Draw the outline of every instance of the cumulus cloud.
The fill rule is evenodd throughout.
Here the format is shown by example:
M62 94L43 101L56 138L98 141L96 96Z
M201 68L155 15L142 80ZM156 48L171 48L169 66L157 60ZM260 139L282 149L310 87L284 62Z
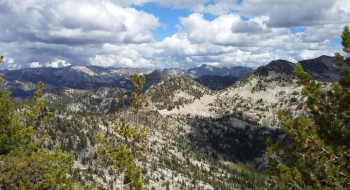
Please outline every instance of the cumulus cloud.
M184 18L180 18L180 22L183 29L182 32L184 32L189 40L193 43L201 43L205 42L218 45L240 47L260 47L273 46L280 43L289 37L289 30L284 28L267 29L265 24L263 23L264 19L262 18L258 18L246 21L241 20L240 15L236 14L232 14L224 15L218 17L212 21L205 20L201 14L194 13Z
M312 58L325 54L330 55L342 49L333 49L331 40L340 36L343 25L350 24L350 5L346 0L324 1L312 0L308 1L266 0L244 0L241 5L237 5L235 0L181 0L177 1L169 0L34 0L27 1L12 0L0 0L0 54L5 56L6 67L11 69L27 67L61 67L71 65L93 65L119 67L130 67L159 68L199 66L202 64L219 65L217 64L234 65L258 66L276 59L284 59L296 62L303 59ZM160 23L159 19L150 12L146 12L133 8L132 4L141 6L149 3L154 3L174 9L181 9L191 12L186 16L179 17L176 24L178 31L159 42L154 41L153 31L170 23ZM301 27L305 29L298 33L292 33L289 27ZM203 15L208 13L214 15L213 19L209 20Z
M198 4L204 4L211 0L175 0L177 1L171 0L111 0L116 4L118 4L124 6L139 5L143 5L147 3L157 3L163 6L167 6L177 8L190 8Z
M157 17L149 13L143 12L130 7L123 7L108 1L100 1L86 0L76 1L72 0L62 1L54 0L50 1L40 0L25 1L11 0L1 3L2 10L0 14L0 23L2 23L0 30L0 51L7 56L16 56L17 63L22 64L26 67L30 67L32 63L40 62L40 66L46 66L46 63L55 63L55 59L59 59L76 64L88 64L89 57L93 54L98 53L98 48L102 46L106 43L123 44L136 44L154 42L152 31L161 25Z
M43 66L38 62L33 62L30 64L30 68L39 68Z
M254 17L259 16L269 16L269 21L267 22L267 26L272 27L298 27L302 26L307 27L311 26L322 25L331 23L344 24L348 24L350 15L350 5L347 0L326 1L312 0L304 1L306 0L292 0L294 1L284 0L279 1L271 0L244 0L240 8L241 14Z
M223 44L221 45L230 44L236 44L239 40L236 35L232 34L231 27L232 23L240 20L240 16L235 14L230 14L221 16L217 18L212 21L205 20L202 14L195 13L188 16L189 17L184 17L180 18L180 22L182 26L184 34L185 32L188 39L192 42L196 43L209 42L215 44Z
M138 11L133 8L125 8L107 1L91 1L87 0L77 1L67 0L48 3L42 6L30 6L24 7L24 5L20 8L13 8L9 5L12 9L11 10L16 16L9 14L5 14L2 18L11 22L9 17L17 19L12 24L8 23L6 30L2 32L15 37L21 36L21 39L12 38L12 41L17 40L40 41L48 43L67 43L74 44L103 42L138 43L153 41L152 30L156 29L160 24L157 18L148 13ZM2 39L8 39L9 36L4 35Z
M341 36L341 34L343 26L338 24L324 24L326 25L312 27L308 27L305 31L304 41L307 42L318 42L323 41L327 39L332 39Z
M107 44L102 47L102 51L105 54L98 54L94 56L89 58L90 65L104 66L123 67L143 67L141 68L157 67L151 61L150 55L154 51L150 51L150 49L144 45L140 44L117 45Z
M228 14L220 16L211 21L204 19L203 15L195 13L185 17L180 18L180 26L181 30L170 38L167 38L159 44L165 52L158 53L161 57L175 55L184 59L175 62L185 65L195 64L199 65L204 63L209 64L215 64L219 63L224 64L249 65L251 66L265 64L276 59L284 59L296 62L300 60L314 56L313 58L324 54L331 55L337 50L333 49L330 40L338 36L342 28L336 27L331 30L325 31L335 25L328 25L313 27L309 27L303 32L295 34L291 33L290 28L276 28L268 26L269 17L265 16L254 17L248 20L242 20L240 14ZM324 32L324 34L314 35L318 39L311 39L309 35Z
M257 22L253 20L244 21L243 20L233 23L231 29L233 33L259 33L264 32L264 27L263 29L262 25Z
M219 3L205 5L203 4L198 4L194 6L191 8L194 12L199 13L209 13L218 16L225 14L231 13L232 11L237 9L238 7L236 3L232 2L217 2Z
M52 62L49 62L42 64L39 62L34 62L30 63L30 66L28 67L33 68L48 67L59 68L69 66L70 66L72 65L65 60L56 59Z

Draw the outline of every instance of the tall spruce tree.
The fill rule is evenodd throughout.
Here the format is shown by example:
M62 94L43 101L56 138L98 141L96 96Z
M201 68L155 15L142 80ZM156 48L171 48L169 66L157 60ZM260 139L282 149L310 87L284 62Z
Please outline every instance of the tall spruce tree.
M279 111L279 117L282 122L282 129L287 135L287 140L283 143L273 144L271 139L267 140L268 149L267 154L269 161L270 169L269 171L272 189L350 189L350 73L348 69L350 65L350 57L344 57L338 53L334 54L338 61L338 65L341 69L342 77L339 82L334 84L331 89L324 88L320 83L313 80L302 68L300 64L296 65L294 72L304 86L302 94L308 97L307 102L307 116L301 114L298 118L293 118L284 111ZM344 53L350 53L350 34L349 27L345 26L342 33L342 42Z

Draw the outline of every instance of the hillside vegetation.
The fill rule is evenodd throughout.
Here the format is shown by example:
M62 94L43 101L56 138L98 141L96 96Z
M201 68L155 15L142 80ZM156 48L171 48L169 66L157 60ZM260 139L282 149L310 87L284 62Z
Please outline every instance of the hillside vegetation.
M169 111L176 108L178 109L193 102L197 99L199 99L205 94L212 94L213 92L207 88L192 80L187 78L181 77L170 77L156 85L149 88L146 94L154 105L158 110L166 109Z

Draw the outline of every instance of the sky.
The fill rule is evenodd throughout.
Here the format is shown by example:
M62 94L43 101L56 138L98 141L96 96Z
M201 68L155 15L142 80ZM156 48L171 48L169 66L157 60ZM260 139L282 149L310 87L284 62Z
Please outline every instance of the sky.
M72 65L94 65L108 67L171 68L182 68L197 67L203 64L211 65L242 66L256 67L267 64L272 60L282 59L294 62L318 57L322 55L332 55L336 52L342 52L340 37L343 27L350 24L350 3L346 0L0 0L0 55L5 55L5 63L0 68L5 69L15 69L33 67L60 67Z

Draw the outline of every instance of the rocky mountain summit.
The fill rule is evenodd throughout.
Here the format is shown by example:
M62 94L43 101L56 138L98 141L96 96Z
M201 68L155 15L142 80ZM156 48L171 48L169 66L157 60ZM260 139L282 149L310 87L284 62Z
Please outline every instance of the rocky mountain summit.
M340 73L340 69L336 66L337 60L333 57L325 56L321 56L321 57L313 59L300 61L300 63L305 71L308 72L311 77L316 80L323 81L334 82L339 80L341 76Z
M283 60L277 60L271 62L265 66L262 66L257 69L253 74L265 76L269 76L269 71L272 72L281 73L279 74L293 75L293 70L295 66L295 64L291 62Z
M330 82L334 82L339 80L341 76L340 69L336 66L337 60L333 57L323 55L317 58L308 60L304 60L299 62L303 68L314 80ZM258 75L269 76L269 71L272 72L282 73L288 75L293 75L293 71L295 64L291 62L283 60L277 60L271 62L265 66L259 67L254 73Z

